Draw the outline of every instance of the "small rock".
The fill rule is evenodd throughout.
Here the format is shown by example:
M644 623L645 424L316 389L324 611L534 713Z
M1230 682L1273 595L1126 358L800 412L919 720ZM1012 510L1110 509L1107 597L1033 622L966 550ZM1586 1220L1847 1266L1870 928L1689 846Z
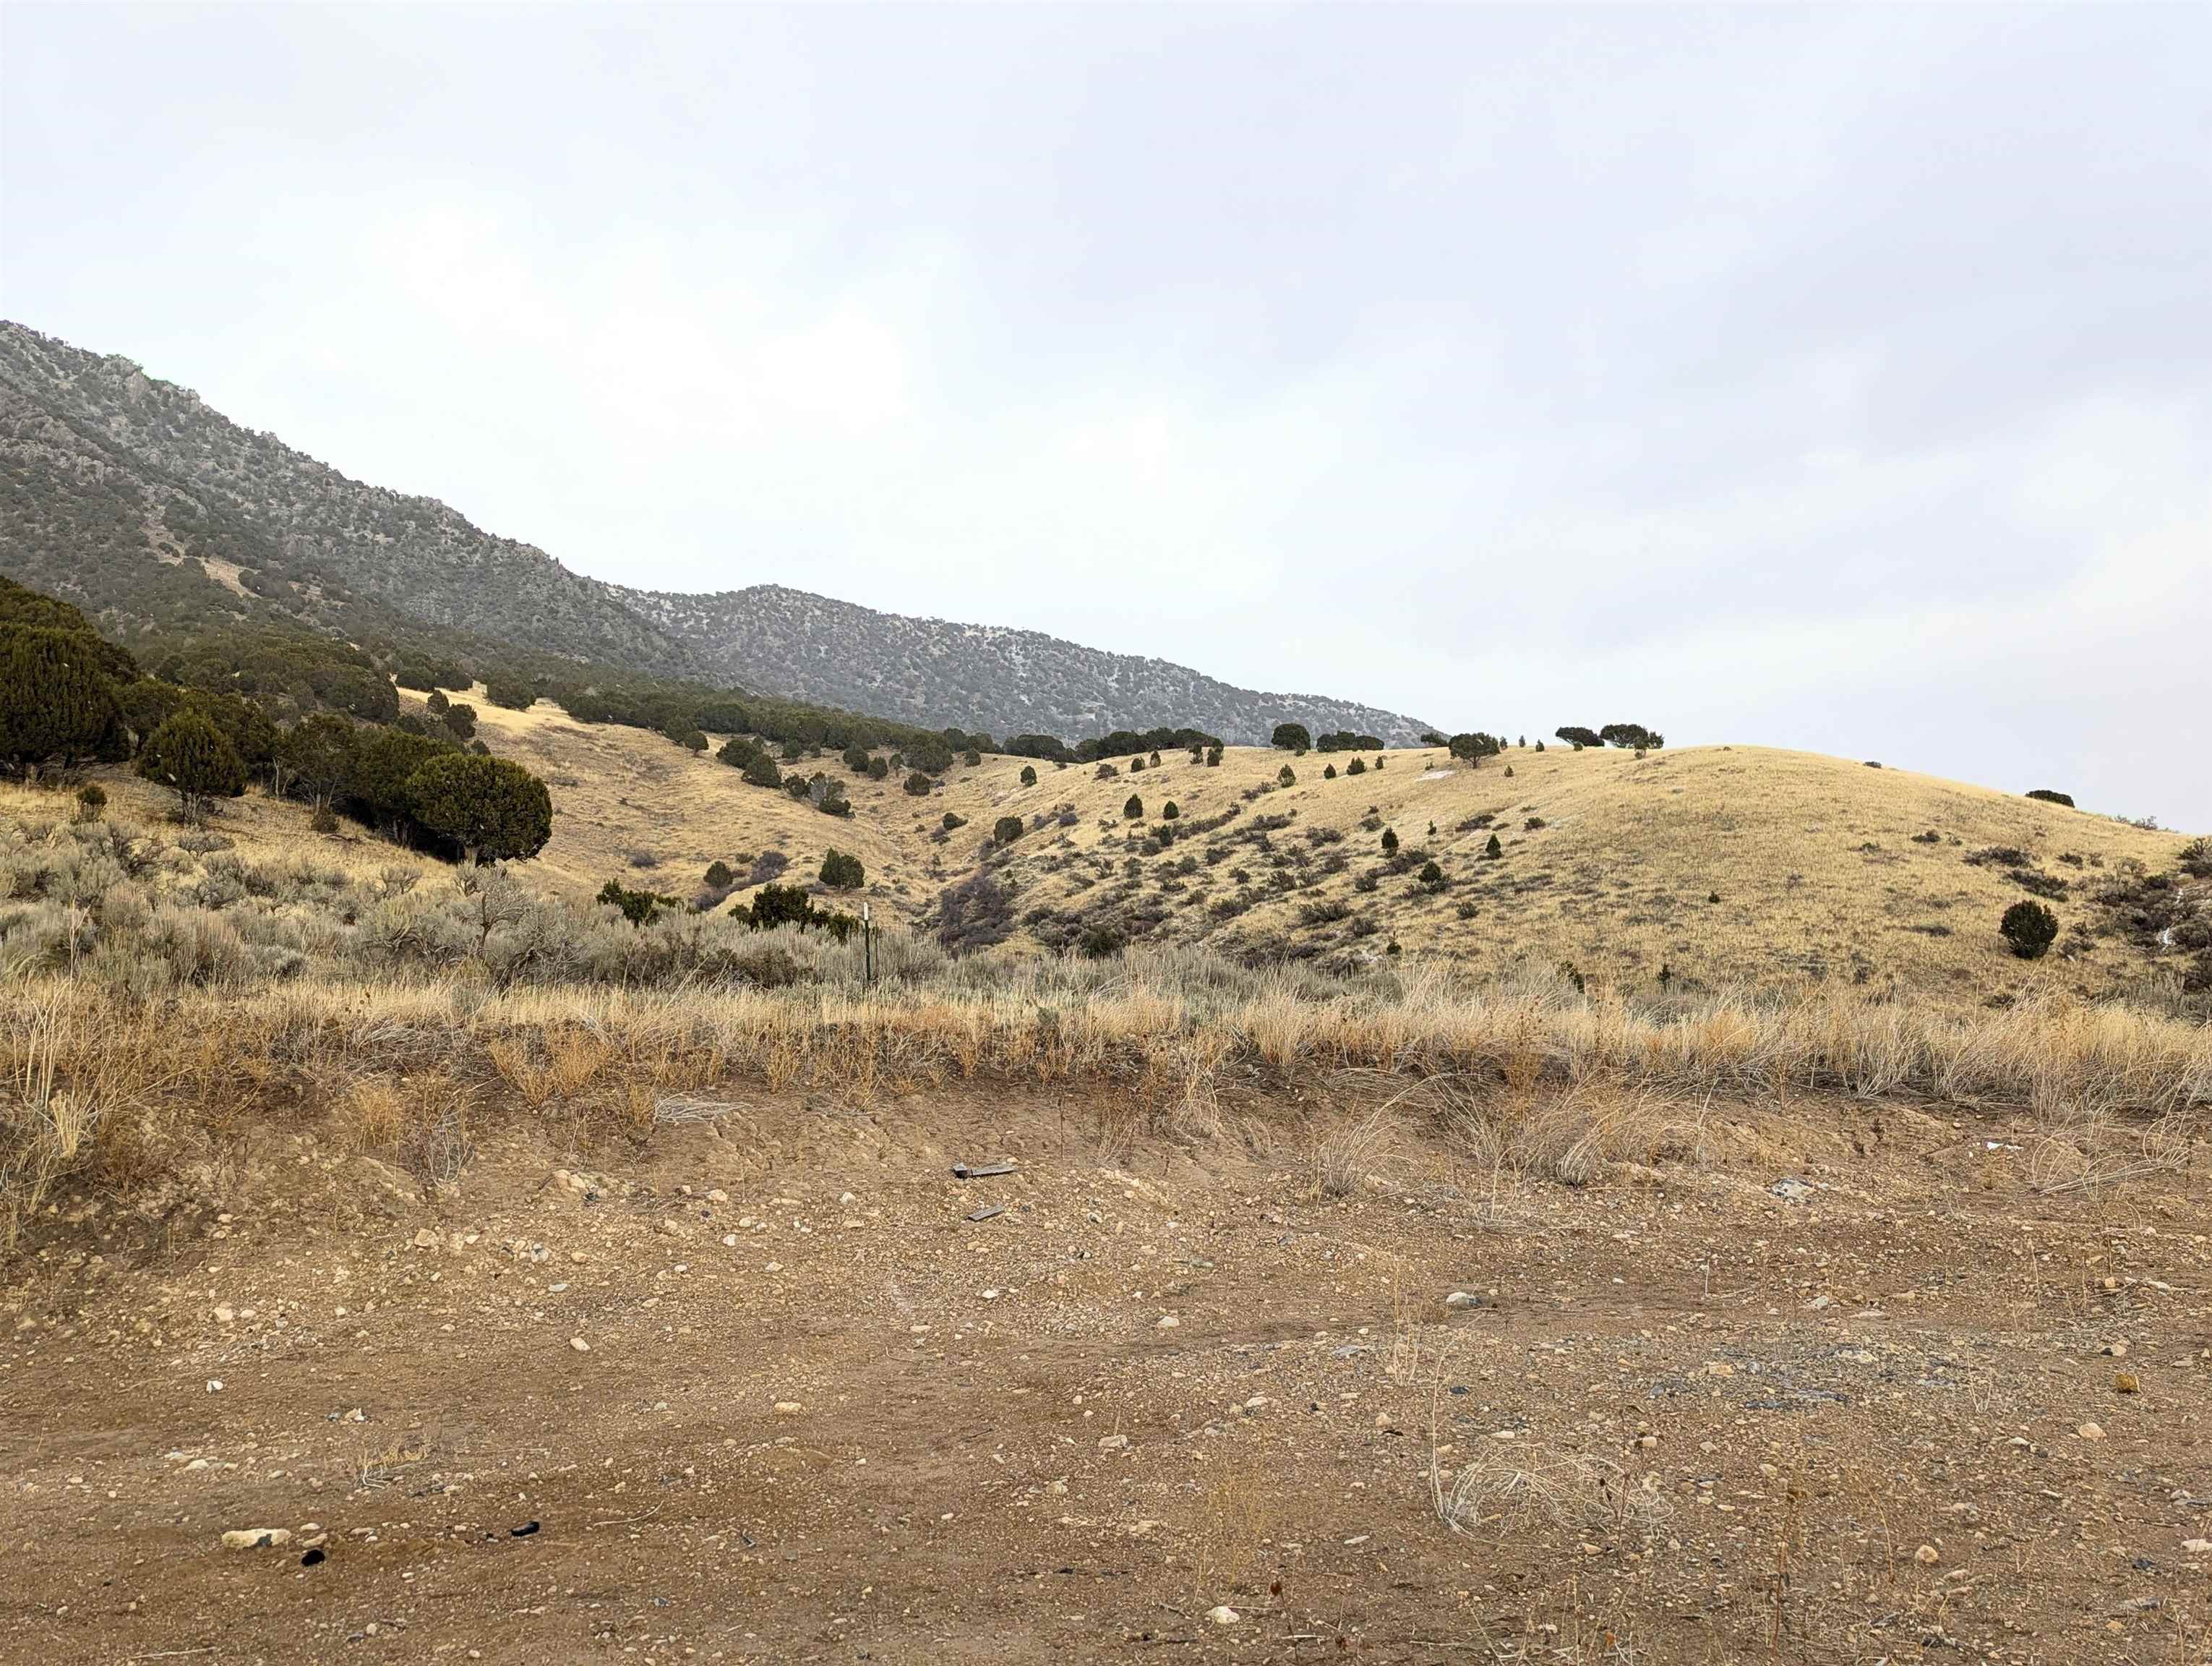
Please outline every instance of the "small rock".
M2075 1432L2080 1438L2088 1441L2102 1440L2105 1437L2105 1432L2100 1425L2094 1421L2087 1421L2079 1426Z
M1112 1451L1126 1450L1130 1446L1129 1438L1125 1434L1114 1434L1101 1438L1097 1444L1101 1451Z
M1207 1617L1212 1623L1225 1626L1239 1623L1242 1617L1238 1611L1223 1603L1209 1610Z
M2194 1555L2201 1555L2212 1553L2212 1540L2198 1537L2184 1541L2182 1547L2185 1553Z
M2141 1382L2138 1374L2130 1371L2122 1371L2116 1374L2114 1383L2115 1390L2123 1395L2134 1395L2141 1392Z
M413 1247L423 1250L434 1250L440 1247L441 1240L437 1231L424 1227L415 1233L412 1240Z
M1175 1315L1164 1315L1156 1322L1156 1329L1169 1329L1179 1327L1179 1320Z
M1914 1554L1916 1561L1923 1566L1934 1566L1939 1560L1940 1554L1934 1546L1923 1543L1917 1547Z
M712 1204L726 1204L729 1200L726 1193L719 1189L712 1189L706 1194L707 1201Z
M1481 1308L1486 1305L1486 1300L1482 1295L1464 1291L1455 1291L1445 1298L1444 1305L1449 1309L1460 1310Z
M573 1350L580 1353L588 1353L591 1350L591 1346L587 1341L580 1335L571 1337L569 1345Z
M796 1415L803 1413L805 1408L801 1402L792 1401L781 1401L775 1403L774 1411L779 1415Z
M221 1541L227 1549L240 1550L281 1547L290 1541L292 1535L290 1529L280 1528L258 1528L224 1531Z
M1769 1189L1772 1195L1786 1201L1798 1201L1812 1195L1813 1188L1794 1177L1784 1177L1773 1183Z

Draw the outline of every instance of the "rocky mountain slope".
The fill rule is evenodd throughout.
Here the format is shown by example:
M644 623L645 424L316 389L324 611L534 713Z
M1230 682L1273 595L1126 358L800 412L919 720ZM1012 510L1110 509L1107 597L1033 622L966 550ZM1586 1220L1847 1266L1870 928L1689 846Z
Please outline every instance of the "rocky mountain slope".
M889 614L777 585L702 595L617 589L624 605L680 643L717 679L789 693L792 696L920 723L951 721L1004 738L1029 732L1075 738L1113 730L1192 726L1238 743L1264 744L1275 723L1295 720L1316 733L1346 729L1410 745L1431 727L1419 720L1364 705L1307 695L1250 691L1164 660L1102 652L1037 632Z
M622 670L690 678L941 726L1075 738L1114 728L1192 724L1237 741L1261 740L1281 720L1411 741L1426 725L1352 702L1242 690L1165 661L1100 652L1037 633L903 617L770 585L702 596L632 590L574 574L538 548L486 532L439 502L365 484L213 410L191 392L150 376L130 359L87 352L15 323L0 321L0 572L70 599L118 626L185 623L210 613L276 616L345 635L384 610L418 623Z

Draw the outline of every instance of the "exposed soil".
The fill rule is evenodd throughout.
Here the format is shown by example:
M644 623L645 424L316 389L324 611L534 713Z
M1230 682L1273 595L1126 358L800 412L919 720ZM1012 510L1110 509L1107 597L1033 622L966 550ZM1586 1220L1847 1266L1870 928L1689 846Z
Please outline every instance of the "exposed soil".
M2008 1121L1829 1101L1711 1113L1708 1159L1617 1171L1587 1189L1480 1178L1440 1140L1401 1128L1342 1200L1316 1188L1307 1105L1247 1104L1218 1140L1101 1140L1115 1118L1091 1098L973 1092L853 1108L828 1097L750 1099L724 1117L575 1152L534 1132L488 1141L458 1185L424 1195L404 1173L289 1135L221 1181L225 1215L63 1203L0 1291L0 1657L10 1661L1151 1660L2204 1661L2212 1532L2204 1167L2047 1196L2029 1186L2034 1135ZM1485 1493L1464 1534L1439 1520L1437 1491L1475 1458L1534 1475L1537 1510ZM226 1529L287 1529L281 1547L226 1549ZM962 1183L951 1163L1003 1157L1015 1175Z

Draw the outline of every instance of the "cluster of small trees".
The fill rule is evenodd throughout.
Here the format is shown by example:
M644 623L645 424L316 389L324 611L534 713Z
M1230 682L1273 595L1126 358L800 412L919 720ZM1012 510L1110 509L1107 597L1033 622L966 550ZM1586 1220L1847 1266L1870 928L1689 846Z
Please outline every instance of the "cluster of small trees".
M552 805L544 784L519 765L461 750L460 740L473 729L473 709L446 701L435 731L429 725L362 727L336 710L316 711L281 730L259 708L239 694L190 689L141 674L129 654L99 637L81 613L64 604L0 580L0 765L33 778L43 767L136 757L139 775L173 790L187 819L201 818L214 800L241 795L250 778L265 772L274 792L307 796L324 819L339 805L398 836L455 848L467 859L533 856L550 836Z
M1666 743L1663 734L1636 723L1609 723L1598 731L1578 726L1564 726L1555 730L1555 737L1571 744L1577 750L1609 745L1624 749L1661 751Z
M1272 746L1301 754L1310 751L1326 752L1359 751L1382 751L1385 744L1379 737L1347 731L1326 733L1316 739L1303 724L1287 721L1275 726L1271 737Z

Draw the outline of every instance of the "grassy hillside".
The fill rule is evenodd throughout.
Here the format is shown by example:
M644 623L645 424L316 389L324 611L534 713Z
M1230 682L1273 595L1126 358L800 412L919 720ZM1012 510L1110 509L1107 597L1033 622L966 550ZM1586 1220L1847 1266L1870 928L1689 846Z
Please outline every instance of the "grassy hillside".
M2142 876L2176 872L2184 838L1992 790L1802 752L1729 746L1651 753L1515 750L1471 771L1434 749L1392 751L1358 776L1322 777L1351 757L1230 748L1217 768L1175 751L1135 775L1001 757L954 766L927 797L852 774L832 755L805 763L842 782L855 815L838 820L646 732L576 723L547 701L517 713L477 700L481 732L496 753L521 760L550 782L557 806L552 842L526 872L540 888L582 897L609 879L690 899L714 860L748 875L764 855L787 859L786 879L811 881L830 845L860 855L878 915L931 926L943 891L981 872L1001 891L1002 953L1114 941L1204 942L1238 956L1301 958L1345 969L1401 953L1452 961L1480 977L1573 970L1633 994L1822 982L1983 999L2034 988L2100 995L2184 970L2187 941L2160 952L2138 903ZM252 796L226 810L225 830L244 845L307 846L362 868L436 866L348 827L328 841L307 832L304 809ZM2003 909L2033 891L2059 915L2059 945L2033 964L2011 956L1996 929ZM118 814L149 816L159 808L142 782L111 776ZM1018 816L1027 830L1010 848L991 844L994 824ZM2203 882L2184 882L2182 909L2212 910ZM1425 890L1417 876L1433 858L1443 888ZM1144 800L1142 820L1123 818L1132 792ZM1297 784L1275 784L1287 762Z
M975 820L1073 806L1075 824L1024 838L1006 859L1024 919L1042 906L1097 919L1160 917L1154 933L1328 957L1401 949L1447 957L1497 973L1572 965L1585 976L1648 989L1664 969L1693 987L1827 979L1979 994L2033 984L2098 989L2141 974L2145 962L2091 896L2135 869L2173 869L2181 838L1991 790L1808 753L1726 746L1654 753L1516 750L1470 770L1435 751L1398 751L1358 777L1321 778L1331 758L1232 749L1217 769L1173 754L1158 769L1102 781L1075 768L1018 787L1018 761L996 761L949 786L945 801ZM2040 887L2063 923L2060 949L2033 965L2008 952L1995 926L2028 885ZM1239 810L1225 825L1146 853L1170 798L1188 827ZM1415 878L1430 857L1443 869L1444 889L1425 891ZM1297 783L1246 799L1289 762ZM1145 800L1146 820L1125 822L1121 805L1133 791ZM1385 828L1400 841L1395 858L1381 848Z

